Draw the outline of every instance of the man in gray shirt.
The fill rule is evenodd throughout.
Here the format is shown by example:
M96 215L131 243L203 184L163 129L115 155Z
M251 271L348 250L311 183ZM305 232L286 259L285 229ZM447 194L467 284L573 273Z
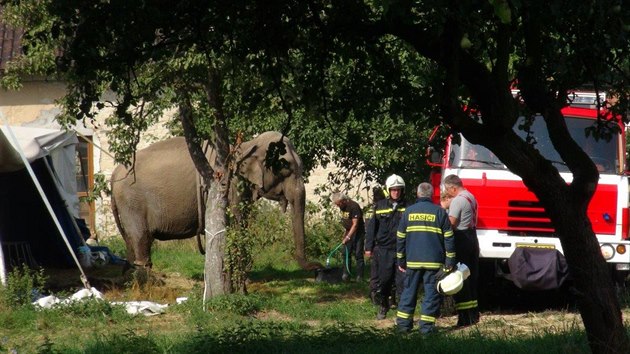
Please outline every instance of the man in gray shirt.
M469 191L465 189L461 180L457 175L448 175L443 182L445 192L454 198L450 202L448 214L454 231L455 247L458 261L467 265L471 272L470 277L464 281L463 287L461 291L454 295L455 302L455 306L458 312L458 318L457 327L463 327L479 323L478 296L479 245L476 232L477 216L477 202L475 198Z

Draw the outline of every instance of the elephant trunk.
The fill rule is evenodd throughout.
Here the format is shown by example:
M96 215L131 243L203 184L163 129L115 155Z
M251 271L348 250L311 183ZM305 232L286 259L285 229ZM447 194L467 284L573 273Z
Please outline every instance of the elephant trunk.
M295 258L302 269L309 270L323 268L322 264L315 262L307 262L305 251L305 230L304 226L305 210L305 190L303 182L300 178L298 182L296 197L293 201L292 206L292 220L295 248Z

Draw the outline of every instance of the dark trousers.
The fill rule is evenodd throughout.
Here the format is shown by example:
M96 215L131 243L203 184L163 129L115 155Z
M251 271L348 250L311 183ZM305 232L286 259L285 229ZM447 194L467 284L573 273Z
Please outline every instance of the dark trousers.
M380 298L380 302L381 306L388 307L390 306L388 299L392 292L393 287L396 286L396 298L399 298L403 288L403 273L399 271L397 266L396 251L395 249L387 249L380 247L376 249L372 260L377 262L378 282L378 288L377 292Z
M370 285L369 283L371 293L375 293L378 292L379 287L379 283L378 278L379 280L378 271L378 261L377 261L375 256L378 252L378 246L375 246L373 250L372 249L372 254L370 264Z
M354 257L356 261L356 276L362 278L364 273L364 235L355 235L350 241L344 245L343 250L344 253L343 258L343 274L348 275L352 268L352 258Z
M424 294L420 310L419 329L421 333L429 333L435 331L435 323L440 311L441 297L436 288L436 275L439 270L419 269L407 269L404 276L403 289L398 307L396 322L399 328L405 331L411 330L413 326L413 316L417 302L419 284L423 282Z
M465 264L470 270L470 275L464 282L462 290L454 295L455 305L458 312L458 325L468 325L477 323L479 319L478 302L478 288L479 266L479 244L475 228L466 230L454 230L456 252L458 261Z

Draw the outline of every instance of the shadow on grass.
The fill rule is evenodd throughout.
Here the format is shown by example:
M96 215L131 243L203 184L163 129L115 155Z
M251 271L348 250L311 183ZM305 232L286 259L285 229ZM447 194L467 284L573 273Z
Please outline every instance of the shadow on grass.
M315 271L309 271L301 269L279 269L271 265L267 265L263 268L258 270L254 270L249 273L249 279L255 282L258 281L287 280L308 279L314 279L315 275L316 275Z
M362 297L368 298L368 282L358 282L352 281L332 284L324 282L316 281L316 272L303 270L299 269L295 270L287 270L277 269L270 265L260 270L251 272L250 277L251 282L248 286L250 293L271 294L287 294L293 291L300 292L300 296L304 299L309 298L316 302L322 302L337 301L344 299Z
M559 334L543 334L539 336L514 338L483 337L477 334L450 336L440 333L427 337L414 332L406 335L396 333L393 328L380 330L343 323L317 328L293 322L269 322L249 321L240 323L211 332L199 331L172 341L165 340L156 337L128 334L122 337L102 338L86 345L82 353L122 352L145 353L171 352L176 353L366 353L474 353L567 353L589 353L589 348L584 334L577 332L570 332Z

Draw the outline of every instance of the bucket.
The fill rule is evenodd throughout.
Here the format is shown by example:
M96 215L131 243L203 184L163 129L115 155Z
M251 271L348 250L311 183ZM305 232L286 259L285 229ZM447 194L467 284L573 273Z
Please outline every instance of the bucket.
M328 267L326 268L321 268L316 270L316 275L315 282L324 282L333 284L342 282L343 271L341 267Z
M330 267L332 256L344 245L341 243L330 252L326 260L326 268L321 268L316 270L315 282L325 282L333 284L337 283L341 283L343 280L343 267ZM348 256L346 253L346 265L348 261Z

